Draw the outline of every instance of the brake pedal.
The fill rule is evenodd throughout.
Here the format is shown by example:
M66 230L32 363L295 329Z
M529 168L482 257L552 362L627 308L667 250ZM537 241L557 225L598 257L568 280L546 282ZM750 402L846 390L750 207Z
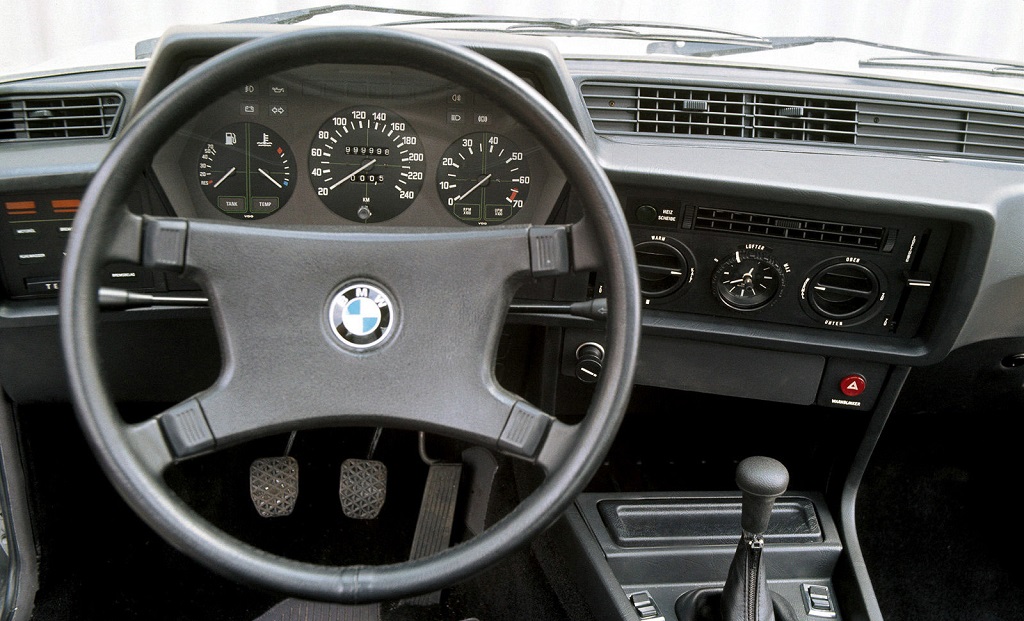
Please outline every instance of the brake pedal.
M250 496L259 515L265 518L288 516L294 511L298 494L299 462L289 455L296 433L292 431L287 444L284 456L255 459L250 466Z
M382 428L376 428L366 459L346 459L341 466L339 486L339 497L344 515L349 518L363 520L375 519L379 514L385 502L387 493L387 468L385 464L372 458L382 432Z

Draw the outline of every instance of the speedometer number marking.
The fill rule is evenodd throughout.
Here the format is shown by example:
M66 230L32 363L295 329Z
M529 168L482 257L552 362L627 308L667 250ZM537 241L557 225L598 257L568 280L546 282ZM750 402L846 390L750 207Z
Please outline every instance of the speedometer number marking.
M402 117L383 108L371 106L361 106L339 112L321 125L311 146L309 156L310 178L318 196L327 207L342 217L359 222L380 222L397 216L413 202L422 187L425 163L418 137Z

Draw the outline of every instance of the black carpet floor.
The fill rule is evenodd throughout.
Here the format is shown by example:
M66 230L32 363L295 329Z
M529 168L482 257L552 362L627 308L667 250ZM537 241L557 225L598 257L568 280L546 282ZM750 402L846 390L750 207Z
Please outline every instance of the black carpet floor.
M280 595L239 585L200 566L165 543L126 506L102 474L68 408L39 406L20 410L18 420L27 470L39 564L39 584L33 617L36 621L253 621L284 598ZM257 516L248 495L248 465L254 457L282 454L286 438L277 437L193 460L168 477L174 489L205 517L241 539L292 558L328 564L383 563L407 559L427 469L418 456L415 433L385 431L375 456L389 465L388 499L378 520L362 522L343 517L337 496L339 463L348 457L365 458L372 430L327 430L300 433L291 452L300 462L300 494L295 512L289 517L266 520ZM527 618L543 621L564 621L565 612L546 580L533 553L526 549L472 580L446 591L441 604L417 609L386 602L382 607L384 621L461 621L472 617L485 621L510 621Z
M857 507L858 532L873 585L886 621L1024 621L1024 567L1018 542L1021 470L1019 435L1007 427L1021 412L994 408L953 409L936 411L898 411L892 416L860 492Z

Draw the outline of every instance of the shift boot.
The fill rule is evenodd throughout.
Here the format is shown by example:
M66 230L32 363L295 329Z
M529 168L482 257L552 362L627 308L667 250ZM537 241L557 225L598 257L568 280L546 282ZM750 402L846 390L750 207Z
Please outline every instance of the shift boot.
M730 567L722 595L722 621L775 621L772 602L766 581L762 552L764 544L762 536L745 533L739 543Z

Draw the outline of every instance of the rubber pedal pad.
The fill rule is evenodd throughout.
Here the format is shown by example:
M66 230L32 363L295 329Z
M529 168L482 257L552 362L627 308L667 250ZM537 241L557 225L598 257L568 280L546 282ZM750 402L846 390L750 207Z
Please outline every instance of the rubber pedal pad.
M344 515L352 519L367 520L377 518L385 502L387 493L387 468L385 464L377 460L347 459L340 466L339 497Z
M420 510L409 558L413 560L430 556L448 548L453 530L455 512L463 467L461 463L434 463L429 468ZM441 595L440 590L403 600L403 604L417 606L427 606L440 603Z
M287 516L293 512L298 495L299 467L297 460L290 456L258 458L250 465L250 496L259 515L266 518Z
M381 621L381 604L345 605L294 599L287 599L277 604L253 621Z

